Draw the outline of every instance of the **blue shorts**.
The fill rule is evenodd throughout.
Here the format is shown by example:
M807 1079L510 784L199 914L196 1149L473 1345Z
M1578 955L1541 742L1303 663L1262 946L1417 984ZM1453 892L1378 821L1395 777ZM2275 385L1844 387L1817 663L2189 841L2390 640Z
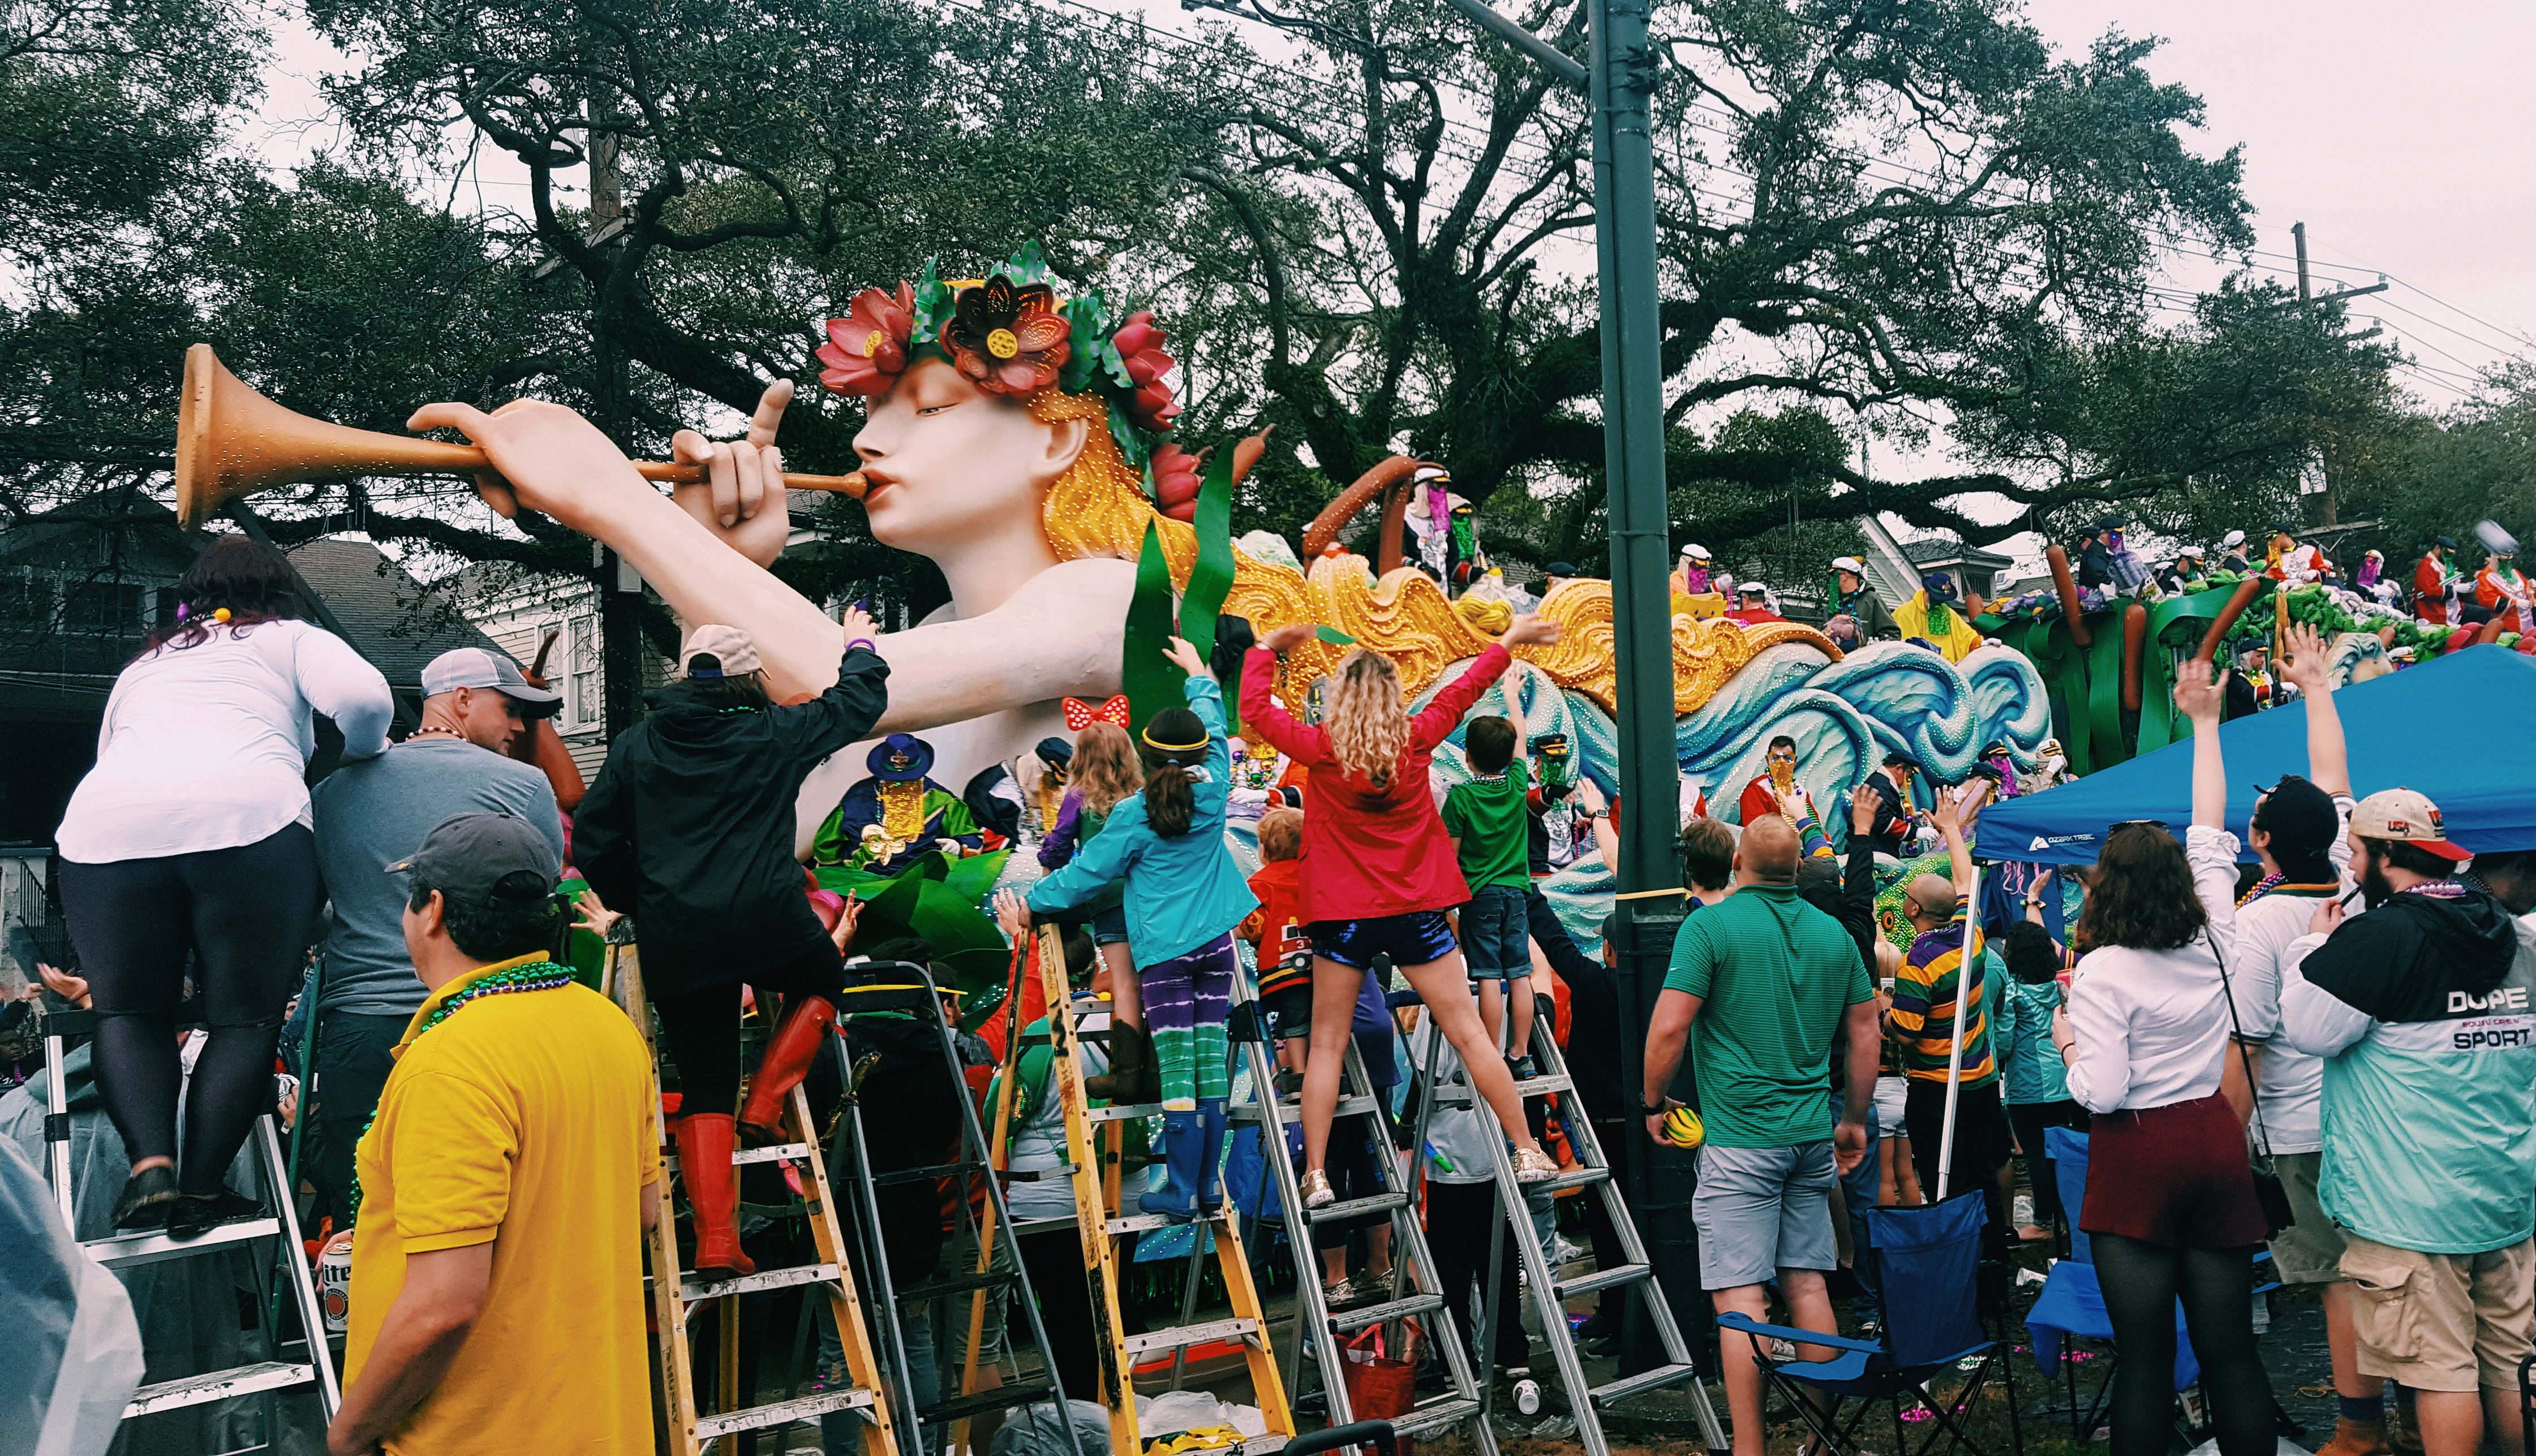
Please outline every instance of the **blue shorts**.
M1316 955L1355 969L1367 969L1377 955L1388 955L1395 967L1404 968L1425 965L1441 959L1456 949L1455 939L1442 912L1426 911L1378 918L1315 921L1303 927Z
M1504 885L1484 885L1473 891L1473 898L1459 912L1459 929L1469 977L1475 981L1495 979L1509 981L1528 978L1531 972L1526 890Z
M1090 919L1089 928L1096 945L1122 944L1129 940L1123 905L1095 913Z

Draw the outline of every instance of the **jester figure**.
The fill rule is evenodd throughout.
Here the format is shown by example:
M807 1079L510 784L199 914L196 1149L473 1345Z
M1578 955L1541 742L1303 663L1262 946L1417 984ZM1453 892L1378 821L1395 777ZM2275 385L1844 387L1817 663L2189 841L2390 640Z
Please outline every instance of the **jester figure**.
M1795 780L1799 754L1793 737L1782 733L1771 738L1765 750L1765 772L1748 783L1739 800L1740 821L1747 826L1773 814L1785 819L1796 829L1805 852L1810 857L1829 857L1834 854L1808 791Z
M1475 510L1469 501L1451 492L1450 475L1438 467L1423 466L1416 473L1405 521L1411 539L1416 565L1452 593L1470 588L1487 571L1487 560L1477 541Z
M894 732L875 745L866 759L870 777L853 786L813 842L813 863L824 866L841 865L878 875L893 875L911 866L924 854L935 850L954 856L980 853L983 836L965 800L929 779L935 751L924 739Z

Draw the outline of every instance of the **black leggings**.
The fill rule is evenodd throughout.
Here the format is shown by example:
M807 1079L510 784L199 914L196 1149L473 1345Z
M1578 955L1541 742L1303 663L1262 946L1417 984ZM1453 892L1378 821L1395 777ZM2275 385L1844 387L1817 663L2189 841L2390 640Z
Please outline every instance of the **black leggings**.
M66 921L99 1018L94 1052L99 1094L133 1163L177 1154L176 1114L181 1077L176 1032L190 951L209 1035L186 1093L181 1191L215 1194L257 1116L274 1108L274 1061L285 1002L299 983L302 957L323 894L310 829L294 823L252 845L174 855L95 863L62 862L60 882Z
M2089 1234L2102 1295L2121 1354L2111 1395L2111 1456L2164 1456L2170 1448L2174 1405L2175 1308L2180 1297L2191 1344L2202 1369L2201 1381L2221 1456L2270 1456L2276 1446L2276 1427L2269 1381L2258 1353L2251 1325L2251 1248L2212 1249L2171 1247L2111 1234Z
M741 1075L739 1043L740 991L736 981L652 998L658 1010L662 1036L677 1071L681 1113L735 1113ZM822 996L834 1002L846 982L841 956L824 937L817 945L786 961L752 971L743 978L762 999L770 993Z
M1476 1298L1487 1301L1493 1326L1490 1360L1499 1368L1529 1367L1529 1339L1523 1327L1516 1238L1534 1236L1529 1215L1518 1224L1505 1224L1494 1290L1489 1290L1488 1262L1491 1237L1502 1221L1496 1184L1427 1181L1426 1230L1435 1263L1438 1286L1466 1350L1475 1341L1471 1311Z
M2072 1100L2049 1103L2008 1105L2006 1108L2033 1193L2034 1222L2046 1228L2061 1218L2063 1212L2057 1184L2056 1165L2048 1154L2047 1130L2055 1126L2085 1132L2090 1122L2084 1107Z

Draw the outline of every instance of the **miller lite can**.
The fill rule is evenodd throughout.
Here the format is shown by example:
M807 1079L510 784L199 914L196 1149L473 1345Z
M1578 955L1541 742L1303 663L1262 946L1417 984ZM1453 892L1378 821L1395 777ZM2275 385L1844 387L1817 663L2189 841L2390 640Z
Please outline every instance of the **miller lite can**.
M352 1231L345 1230L329 1238L320 1251L316 1270L325 1327L329 1334L342 1334L347 1331L349 1319L349 1296L351 1271Z

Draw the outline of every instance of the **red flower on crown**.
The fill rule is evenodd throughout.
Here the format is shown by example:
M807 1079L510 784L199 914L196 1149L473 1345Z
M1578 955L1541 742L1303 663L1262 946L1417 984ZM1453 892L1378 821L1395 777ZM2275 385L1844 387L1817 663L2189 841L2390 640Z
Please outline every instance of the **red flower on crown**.
M1131 313L1111 338L1135 389L1125 406L1134 423L1147 431L1158 433L1169 431L1180 411L1170 387L1162 381L1176 362L1162 349L1168 338L1148 309Z
M817 348L817 357L825 365L820 380L826 388L841 395L872 397L887 393L907 364L909 341L914 327L914 299L911 285L901 281L894 296L878 288L866 288L853 300L848 317L826 322L830 342Z
M1055 383L1070 354L1070 323L1056 311L1053 290L1044 283L1018 287L1000 272L957 294L952 318L941 336L956 367L984 391L1012 396L1028 395Z

